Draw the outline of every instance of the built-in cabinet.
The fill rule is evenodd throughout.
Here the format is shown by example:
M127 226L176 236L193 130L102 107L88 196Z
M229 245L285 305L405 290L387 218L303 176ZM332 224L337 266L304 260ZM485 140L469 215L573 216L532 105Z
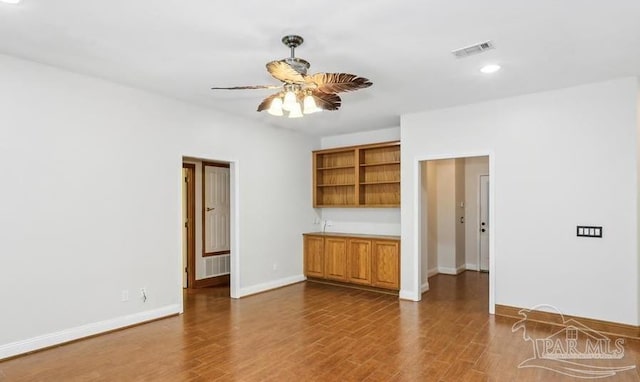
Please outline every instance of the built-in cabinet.
M388 142L383 143L338 148L313 151L313 158L313 203L315 208L328 207L400 207L400 142Z
M304 265L305 277L321 279L394 290L399 290L400 282L400 239L396 236L364 235L332 233L308 233L303 235L304 239Z

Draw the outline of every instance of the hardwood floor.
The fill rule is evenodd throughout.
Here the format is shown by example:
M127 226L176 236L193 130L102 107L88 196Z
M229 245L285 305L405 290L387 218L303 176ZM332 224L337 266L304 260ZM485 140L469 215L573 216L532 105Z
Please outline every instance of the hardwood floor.
M0 380L7 381L572 381L581 380L541 368L517 368L520 363L533 356L532 344L524 340L521 332L511 332L516 320L492 316L487 313L488 277L484 273L466 272L458 276L439 275L430 279L431 289L420 303L400 301L395 296L308 282L237 300L230 300L227 288L209 288L185 292L185 314L24 356L0 363ZM625 339L623 359L615 361L628 365L640 364L640 340ZM560 328L527 322L527 330L536 337L552 335ZM605 381L640 381L637 369L631 369L600 380ZM608 360L607 366L619 365Z

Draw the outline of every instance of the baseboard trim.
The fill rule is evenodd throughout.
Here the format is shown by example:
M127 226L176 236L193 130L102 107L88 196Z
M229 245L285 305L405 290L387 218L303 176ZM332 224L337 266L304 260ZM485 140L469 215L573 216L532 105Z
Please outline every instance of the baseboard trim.
M640 326L636 326L627 324L613 322L582 317L567 315L537 310L533 310L529 311L528 309L510 306L495 304L495 315L520 319L525 317L519 313L522 309L527 310L527 320L551 325L564 327L563 320L573 319L593 330L605 334L633 338L640 338Z
M465 271L466 269L464 264L456 268L444 267L438 267L437 270L438 273L452 275L457 275Z
M297 275L268 282L247 287L240 288L238 297L240 298L260 293L279 288L304 281L307 279L304 275Z
M438 268L432 268L428 270L427 275L428 278L437 275L439 273Z
M467 270L478 271L480 270L477 264L474 264L468 263L464 265L466 271Z
M39 350L93 336L163 318L179 314L181 308L176 304L161 308L142 312L88 324L35 337L2 345L0 345L0 360Z
M400 290L398 295L399 299L403 300L414 301L416 302L421 300L421 293L416 293L413 291Z
M421 285L421 293L424 293L429 290L429 285L428 280L424 280L426 281ZM431 277L431 275L427 276L430 277ZM437 274L437 270L436 273L434 274Z
M221 275L223 276L212 277L203 279L195 280L194 288L203 288L221 285L229 285L230 281L230 275Z
M306 282L309 282L328 285L348 288L362 290L371 292L387 294L397 296L399 294L397 290L388 289L352 283L336 281L335 280L323 279L308 277Z

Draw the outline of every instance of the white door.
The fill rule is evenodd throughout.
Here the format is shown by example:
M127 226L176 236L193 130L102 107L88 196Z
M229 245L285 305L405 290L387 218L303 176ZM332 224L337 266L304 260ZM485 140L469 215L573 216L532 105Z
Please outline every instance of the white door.
M205 254L211 255L229 253L230 249L230 187L229 168L208 165L204 165L204 212L205 216L204 229L204 240L205 244L204 249Z
M489 214L489 175L480 175L480 211L479 215L480 219L479 226L479 258L480 270L489 272L489 231L490 227Z

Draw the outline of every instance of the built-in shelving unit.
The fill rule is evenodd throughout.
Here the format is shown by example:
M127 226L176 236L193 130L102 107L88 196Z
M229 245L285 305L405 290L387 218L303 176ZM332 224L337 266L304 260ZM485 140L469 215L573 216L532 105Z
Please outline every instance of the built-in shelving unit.
M313 151L314 194L313 199L315 207L400 207L400 144L398 141Z

